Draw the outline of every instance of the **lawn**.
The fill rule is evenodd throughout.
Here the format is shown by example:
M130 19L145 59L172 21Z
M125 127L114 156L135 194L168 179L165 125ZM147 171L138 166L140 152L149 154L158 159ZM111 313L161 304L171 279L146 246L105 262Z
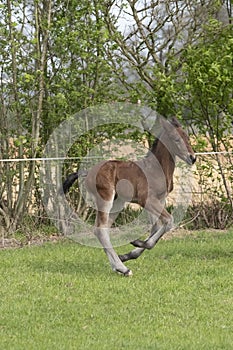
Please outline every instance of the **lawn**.
M233 229L227 232L195 232L187 236L160 241L153 250L145 252L138 260L128 262L127 266L133 270L134 275L128 278L117 275L111 271L106 257L101 249L81 246L74 242L65 240L57 243L47 243L41 246L26 247L19 249L0 249L0 284L0 350L62 350L106 350L124 349L133 350L202 350L233 349ZM130 246L118 248L119 254L128 251Z

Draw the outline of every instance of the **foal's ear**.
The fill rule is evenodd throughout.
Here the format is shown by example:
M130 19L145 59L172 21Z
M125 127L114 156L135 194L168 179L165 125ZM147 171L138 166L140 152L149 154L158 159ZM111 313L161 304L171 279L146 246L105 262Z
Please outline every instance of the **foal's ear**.
M181 125L177 119L177 118L174 117L169 121L162 118L160 121L162 126L165 130L169 132L170 130L170 132L175 128L173 127L177 128L182 126Z
M181 125L177 119L178 118L174 117L171 119L171 124L176 127L179 128L177 127L181 127Z
M169 133L171 133L174 129L174 125L172 121L171 122L167 120L166 120L163 118L161 118L160 121L160 123L164 130L165 130Z

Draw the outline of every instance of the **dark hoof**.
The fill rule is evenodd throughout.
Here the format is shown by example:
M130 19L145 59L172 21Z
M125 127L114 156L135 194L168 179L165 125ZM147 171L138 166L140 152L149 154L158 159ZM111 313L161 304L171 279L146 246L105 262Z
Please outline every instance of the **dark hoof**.
M135 240L131 242L130 242L133 246L141 248L147 248L145 242L142 240L136 239L138 240Z
M128 254L123 254L125 255L119 255L120 260L123 262L128 261L126 260L130 260L128 258Z

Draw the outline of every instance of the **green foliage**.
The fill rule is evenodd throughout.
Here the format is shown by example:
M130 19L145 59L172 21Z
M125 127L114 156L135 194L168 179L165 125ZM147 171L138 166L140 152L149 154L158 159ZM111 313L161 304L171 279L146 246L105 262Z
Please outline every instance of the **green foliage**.
M218 22L212 20L206 27L206 33L202 40L197 44L188 48L183 56L184 62L182 66L182 84L184 100L183 103L187 102L186 107L191 109L192 117L193 121L200 121L200 129L202 126L206 127L205 121L208 121L215 135L220 139L223 135L224 131L230 127L231 117L233 113L232 94L233 87L232 83L233 79L233 69L232 65L233 57L233 42L232 29L230 26L224 27ZM221 117L221 123L219 119L219 115L222 111L225 115Z
M216 20L211 19L222 4L218 1L210 1L200 6L200 2L192 1L188 7L184 2L180 2L176 11L168 4L142 10L135 7L135 3L125 1L119 5L119 12L128 11L128 4L133 5L140 15L134 27L134 35L127 34L127 39L120 30L116 14L113 10L114 2L110 3L85 0L81 2L74 1L46 0L42 2L35 0L28 2L24 0L16 1L11 0L1 5L0 32L0 62L1 66L0 83L0 158L29 157L38 157L52 131L65 119L90 106L118 100L123 101L128 100L134 103L140 100L166 117L175 114L191 121L193 128L208 138L207 145L203 140L197 139L197 150L232 150L232 141L224 137L230 130L233 111L232 93L233 69L233 40L231 24L224 26ZM4 200L0 222L8 231L17 229L23 215L31 205L31 193L37 192L38 209L40 213L37 167L35 161L29 164L0 164L0 176L4 180L0 185L0 195ZM116 124L114 129L110 126L96 136L93 132L83 136L70 150L70 155L83 156L106 137L122 135L122 126ZM128 137L138 142L145 136L133 131ZM168 15L168 21L159 23L161 11ZM226 187L222 199L230 198L230 192ZM227 165L228 172L232 174L232 162L230 158ZM225 182L224 173L219 165L219 175ZM170 38L167 23L173 24ZM154 19L147 23L143 22L143 18ZM190 17L190 25L186 21L184 15ZM149 25L145 32L140 29ZM159 24L157 32L155 24Z
M194 218L198 213L196 223L199 228L204 225L210 227L221 228L232 224L230 211L233 209L232 194L233 190L231 176L233 170L232 153L233 142L232 133L232 124L233 106L232 102L233 86L233 38L232 25L224 26L216 20L210 20L203 28L203 34L201 39L194 45L190 45L183 53L181 57L182 64L180 70L179 78L176 80L175 91L176 108L181 112L192 127L192 132L196 133L195 152L212 151L225 151L226 155L218 155L208 156L204 158L200 156L196 164L199 181L200 189L202 196L199 200L201 204L195 203L191 210Z
M75 0L67 2L48 0L42 2L34 1L28 3L23 0L16 2L10 0L2 7L0 23L1 41L0 49L1 65L0 90L0 123L1 137L0 158L28 157L32 158L40 156L41 152L52 131L65 119L93 104L114 99L114 94L111 90L112 78L111 70L104 56L104 45L109 39L103 22L99 15L99 6L96 2L84 1L79 5ZM38 181L35 161L30 164L20 163L16 170L15 164L9 164L5 167L0 164L0 174L4 181L0 186L0 193L4 198L6 205L4 209L4 218L1 222L8 231L16 229L21 221L23 214L30 204L33 183ZM82 140L82 149L87 149L91 147L89 138L83 148L85 140ZM38 193L37 184L34 188Z
M47 99L45 103L44 126L46 133L45 139L47 139L51 132L61 121L87 107L113 98L113 91L111 91L111 72L104 55L104 45L108 40L108 36L102 34L107 32L102 21L98 16L98 6L94 2L84 1L79 4L75 1L69 1L67 4L58 0L55 4L56 10L54 14L54 24L51 30L50 38L49 57L49 69L47 75Z

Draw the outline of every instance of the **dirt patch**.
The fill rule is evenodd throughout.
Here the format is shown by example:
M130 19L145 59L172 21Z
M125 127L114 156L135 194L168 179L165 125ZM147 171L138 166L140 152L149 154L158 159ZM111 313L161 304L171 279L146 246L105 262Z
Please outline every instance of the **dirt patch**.
M192 236L192 237L197 234L194 233L194 231L191 231L183 229L177 228L179 229L176 229L166 233L162 238L162 239L167 240L169 240L176 237L181 238L183 238L187 236Z
M58 242L66 240L67 239L63 236L55 235L52 235L48 236L36 236L30 239L22 238L22 240L14 238L4 238L0 239L0 249L21 248L27 246L38 246L42 245L47 242L57 243ZM166 240L170 240L174 238L184 238L188 236L193 238L198 236L200 232L201 231L191 231L179 228L177 229L176 229L166 233L161 239ZM220 230L209 229L204 231L211 234L218 233L226 234L228 230Z
M29 239L25 238L25 237L21 239L11 238L4 238L0 239L0 249L11 249L22 248L26 246L40 246L47 242L57 243L58 242L66 239L64 236L52 235L48 236L36 236ZM175 237L179 237L181 238L190 235L194 236L193 235L195 234L190 231L185 230L181 229L179 229L166 233L162 238L162 239L167 240L169 240Z
M25 239L19 240L21 239L11 238L2 238L0 241L0 249L19 248L21 248L27 246L36 246L42 245L47 242L51 242L55 243L57 242L66 239L62 236L53 235L49 236L43 236L45 237L40 236L34 237L29 240Z
M166 233L162 238L162 239L167 240L178 237L179 238L184 238L188 236L194 238L199 236L201 231L202 232L203 232L211 234L217 234L219 235L220 233L225 234L229 231L228 230L212 229L198 230L200 231L196 230L190 231L192 230L187 230L180 228L178 228L176 229Z

